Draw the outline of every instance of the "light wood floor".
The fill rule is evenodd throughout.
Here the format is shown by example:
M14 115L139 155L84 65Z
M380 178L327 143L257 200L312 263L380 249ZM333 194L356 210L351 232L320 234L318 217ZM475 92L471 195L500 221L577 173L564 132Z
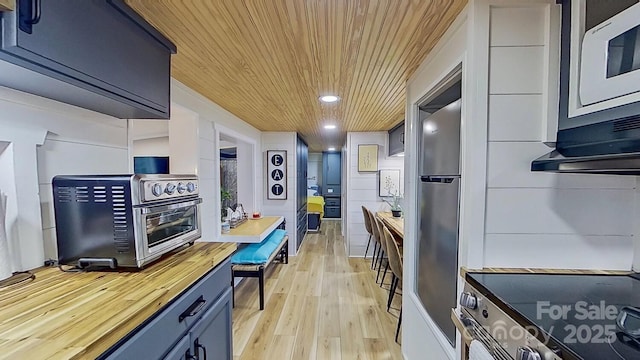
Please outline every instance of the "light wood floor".
M402 359L400 347L394 340L401 298L396 294L390 314L386 310L387 291L391 278L389 273L383 290L375 282L375 272L370 269L370 260L347 257L343 238L340 234L340 221L323 221L320 234L307 234L297 257L289 257L289 264L272 264L266 273L265 290L265 310L259 311L257 278L246 279L236 289L233 316L233 346L234 360L243 359L293 359L343 359Z

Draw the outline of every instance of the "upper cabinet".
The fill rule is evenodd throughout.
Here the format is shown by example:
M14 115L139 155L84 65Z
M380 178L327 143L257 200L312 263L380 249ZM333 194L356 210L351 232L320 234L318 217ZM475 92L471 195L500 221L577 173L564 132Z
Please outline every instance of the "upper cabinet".
M177 51L174 45L121 0L83 1L64 0L54 1L32 0L17 0L15 11L2 12L2 44L0 55L0 85L13 88L121 118L168 118L170 98L170 56Z
M322 190L324 196L339 196L341 193L341 152L323 152L323 183Z
M390 130L388 132L389 147L389 151L388 155L391 156L399 154L404 152L404 122L402 122Z

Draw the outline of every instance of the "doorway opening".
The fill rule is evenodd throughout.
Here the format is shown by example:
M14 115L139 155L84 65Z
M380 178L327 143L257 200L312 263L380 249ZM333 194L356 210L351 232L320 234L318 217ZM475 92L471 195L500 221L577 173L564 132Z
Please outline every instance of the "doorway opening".
M219 125L215 125L217 141L218 177L216 194L220 194L218 218L220 223L229 218L228 209L234 212L240 208L242 213L250 213L260 211L258 203L258 197L255 184L257 175L256 171L257 163L255 151L257 145L254 139L249 138L237 132Z

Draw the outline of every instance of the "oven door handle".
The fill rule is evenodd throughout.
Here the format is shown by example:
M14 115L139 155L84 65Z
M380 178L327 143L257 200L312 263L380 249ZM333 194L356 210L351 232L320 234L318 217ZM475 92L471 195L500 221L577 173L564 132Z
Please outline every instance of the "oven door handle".
M193 200L185 202L167 204L158 206L144 207L140 208L142 213L143 214L147 214L156 213L183 208L196 205L202 203L202 198L198 198Z

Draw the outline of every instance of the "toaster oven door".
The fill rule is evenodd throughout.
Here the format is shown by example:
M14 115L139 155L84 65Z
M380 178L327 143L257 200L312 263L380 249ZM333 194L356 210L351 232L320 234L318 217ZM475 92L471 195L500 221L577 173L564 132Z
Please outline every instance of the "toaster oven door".
M157 206L141 207L139 212L141 228L135 234L140 238L137 242L139 245L138 254L142 255L138 261L140 266L144 263L154 260L163 254L187 243L192 243L201 236L201 232L198 205L203 201L199 198L183 202L174 203Z

